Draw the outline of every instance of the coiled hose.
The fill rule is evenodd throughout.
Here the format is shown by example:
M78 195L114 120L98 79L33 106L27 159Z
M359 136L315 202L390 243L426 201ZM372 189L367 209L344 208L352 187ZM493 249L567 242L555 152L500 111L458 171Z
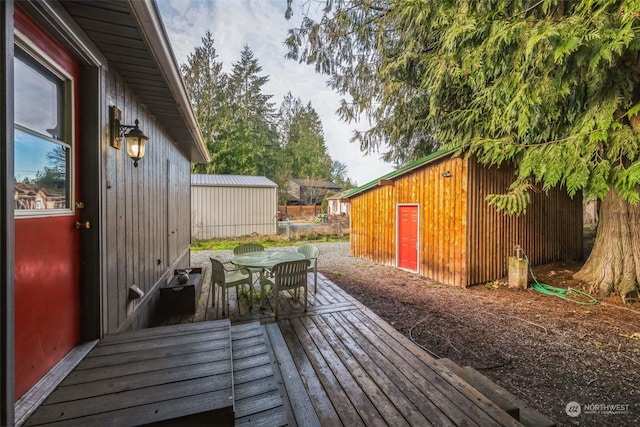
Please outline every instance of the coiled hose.
M555 287L550 285L538 282L538 281L534 274L528 258L525 254L524 257L529 267L530 272L534 282L532 289L543 294L560 298L579 304L590 306L598 304L597 299L591 295L578 289L568 288L567 289Z

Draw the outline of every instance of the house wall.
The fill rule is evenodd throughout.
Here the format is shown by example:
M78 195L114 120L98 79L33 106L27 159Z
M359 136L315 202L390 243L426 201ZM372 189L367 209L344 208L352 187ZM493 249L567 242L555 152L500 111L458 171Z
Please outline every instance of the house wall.
M215 238L236 237L254 234L265 235L272 235L276 233L277 187L245 187L223 186L195 186L191 186L191 234L193 239L200 240Z
M342 202L338 199L328 199L327 209L327 213L330 215L340 216L341 215L348 215L350 212L350 204L348 203Z
M173 268L189 266L190 228L189 219L190 201L190 163L171 141L163 128L125 85L117 74L105 71L102 75L104 91L101 117L103 134L105 205L106 216L104 231L106 246L104 265L106 272L106 333L148 326L156 308L159 296L158 288L165 283ZM113 104L122 111L122 124L132 124L138 118L141 130L149 137L145 155L136 169L123 146L119 151L109 145L109 108ZM135 285L145 292L143 299L128 302L128 288Z
M583 255L582 197L580 193L571 198L562 188L555 188L546 193L538 190L532 191L532 202L527 209L526 214L518 216L506 216L487 204L485 200L487 195L504 193L513 180L513 169L504 164L500 169L483 167L473 160L469 165L469 198L468 223L472 225L468 230L469 235L467 248L469 276L466 284L472 285L508 276L508 257L514 255L514 246L519 245L527 255L533 266L561 260L581 260Z
M467 219L466 210L467 162L459 158L448 158L419 169L393 180L393 184L380 186L360 194L351 199L351 255L366 258L382 264L396 265L397 230L396 205L401 204L419 204L420 225L419 236L418 273L435 280L457 285L463 285L465 276L466 242L465 228ZM447 178L442 175L447 170L451 176Z

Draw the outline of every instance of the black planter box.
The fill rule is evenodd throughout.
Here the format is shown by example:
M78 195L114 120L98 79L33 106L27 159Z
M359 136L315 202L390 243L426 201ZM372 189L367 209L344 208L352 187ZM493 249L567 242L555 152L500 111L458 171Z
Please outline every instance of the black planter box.
M178 283L178 270L175 270L173 277L166 286L160 288L160 310L163 315L168 316L183 314L194 314L196 309L197 301L199 297L202 280L202 268L191 268L187 283L183 284Z

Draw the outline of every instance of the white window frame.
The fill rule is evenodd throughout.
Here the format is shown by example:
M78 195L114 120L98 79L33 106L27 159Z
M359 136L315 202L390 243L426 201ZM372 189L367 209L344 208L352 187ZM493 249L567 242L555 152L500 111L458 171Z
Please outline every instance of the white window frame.
M65 147L69 147L69 168L68 185L69 207L62 209L34 209L30 210L14 209L14 214L16 219L27 218L34 218L68 216L75 215L75 197L76 158L75 149L76 144L75 137L75 87L73 77L63 69L48 55L23 34L20 31L16 30L14 35L15 39L15 45L62 81L63 85L63 110L65 125L65 134L62 140L56 140L55 142ZM14 122L14 127L24 130L22 126L18 125ZM51 139L44 136L42 137L45 139Z

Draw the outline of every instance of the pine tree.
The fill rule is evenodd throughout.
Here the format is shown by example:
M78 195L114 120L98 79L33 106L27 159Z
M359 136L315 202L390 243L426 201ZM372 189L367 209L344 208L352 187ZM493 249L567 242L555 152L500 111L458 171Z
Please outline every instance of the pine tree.
M210 153L216 152L215 142L218 135L223 129L225 121L225 98L226 76L222 70L222 63L218 62L212 34L208 31L202 39L202 46L198 47L187 57L187 63L181 66L182 76L189 94L193 109L199 124L202 136ZM215 173L215 161L212 160L208 165L201 164L193 165L193 171L199 173Z
M233 121L234 131L231 136L235 149L234 155L236 164L233 173L258 175L262 175L273 178L276 172L278 153L275 104L270 101L272 95L263 94L263 86L268 82L269 77L260 75L262 68L249 47L245 45L241 53L240 60L235 63L228 81L227 97Z
M310 103L305 106L299 98L295 98L289 92L285 97L279 111L279 127L282 147L284 151L284 167L292 171L294 178L319 179L329 179L331 170L331 161L325 141L322 123L317 113Z
M603 199L594 251L576 277L586 282L600 295L615 293L624 298L640 291L640 195L637 188L640 183L640 4L636 1L574 1L545 0L536 2L504 0L451 1L405 0L327 0L324 16L317 22L307 17L300 28L291 31L287 41L292 58L315 64L318 70L330 74L333 87L354 99L343 104L343 115L348 121L364 114L378 122L363 136L363 148L369 149L387 138L393 150L429 150L439 144L461 147L487 165L511 162L518 170L508 194L492 196L489 201L507 213L518 214L527 209L528 193L535 183L545 190L560 185L572 196L579 191Z

